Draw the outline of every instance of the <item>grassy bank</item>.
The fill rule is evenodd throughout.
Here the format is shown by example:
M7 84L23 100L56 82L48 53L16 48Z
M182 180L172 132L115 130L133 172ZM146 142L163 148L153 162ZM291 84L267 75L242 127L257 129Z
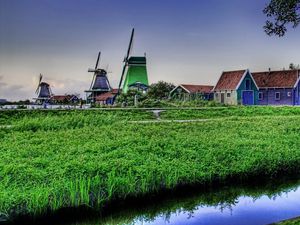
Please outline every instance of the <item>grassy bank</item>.
M48 209L55 210L63 207L83 205L98 207L112 199L120 199L130 196L136 196L165 188L172 188L179 184L206 183L236 177L243 179L259 175L271 176L281 171L297 171L300 167L299 137L300 123L300 108L262 108L244 108L212 109L201 111L201 115L194 113L192 118L216 118L216 120L196 123L156 123L141 124L131 123L132 120L147 120L153 118L152 112L142 111L69 111L56 112L38 111L33 114L18 112L7 115L0 112L1 124L13 126L0 128L0 148L1 152L0 171L0 212L8 216L26 213L41 213ZM191 111L168 111L164 113L164 119L187 118Z
M296 218L294 219L283 221L272 225L300 225L300 218Z

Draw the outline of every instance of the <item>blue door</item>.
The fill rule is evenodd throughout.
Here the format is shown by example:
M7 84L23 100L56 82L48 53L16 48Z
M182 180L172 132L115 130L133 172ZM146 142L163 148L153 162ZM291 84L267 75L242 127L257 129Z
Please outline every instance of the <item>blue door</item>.
M242 101L243 105L254 105L254 92L252 91L243 91L242 94Z

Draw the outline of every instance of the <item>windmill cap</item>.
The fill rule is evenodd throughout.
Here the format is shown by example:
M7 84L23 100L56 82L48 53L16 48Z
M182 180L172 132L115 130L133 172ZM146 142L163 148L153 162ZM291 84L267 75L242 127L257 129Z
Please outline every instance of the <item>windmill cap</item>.
M139 57L137 56L133 56L129 58L128 63L131 64L146 64L146 57L144 56Z

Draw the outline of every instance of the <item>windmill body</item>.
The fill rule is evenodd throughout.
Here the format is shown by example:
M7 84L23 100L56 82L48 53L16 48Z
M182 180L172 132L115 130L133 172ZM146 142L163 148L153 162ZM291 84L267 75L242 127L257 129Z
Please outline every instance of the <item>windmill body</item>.
M148 88L149 83L148 82L148 77L146 65L146 57L139 57L133 56L128 59L127 72L125 78L125 80L123 86L123 92L125 93L130 89L137 89L141 91L146 91Z
M87 90L85 91L87 95L87 102L90 103L95 103L98 96L104 93L111 91L112 89L109 82L107 75L107 71L103 69L98 69L98 66L100 59L101 52L99 52L98 57L96 63L95 69L89 69L88 72L90 72L94 73L93 77L89 90Z
M38 95L36 99L35 97L36 103L40 104L49 103L51 98L53 95L49 84L45 82L42 82L42 79L43 77L40 73L39 82L36 90L36 94Z

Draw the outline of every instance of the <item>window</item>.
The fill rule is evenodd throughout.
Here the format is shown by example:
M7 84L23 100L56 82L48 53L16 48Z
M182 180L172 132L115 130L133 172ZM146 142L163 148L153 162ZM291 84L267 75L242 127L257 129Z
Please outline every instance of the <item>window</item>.
M231 97L231 93L227 93L227 98L230 98Z
M264 94L263 96L263 92L259 92L258 98L259 100L263 100Z
M215 96L218 97L218 93L216 93Z
M246 90L251 90L251 80L247 79L246 80Z
M280 100L280 92L275 92L275 100Z
M291 92L287 92L287 97L291 97Z

